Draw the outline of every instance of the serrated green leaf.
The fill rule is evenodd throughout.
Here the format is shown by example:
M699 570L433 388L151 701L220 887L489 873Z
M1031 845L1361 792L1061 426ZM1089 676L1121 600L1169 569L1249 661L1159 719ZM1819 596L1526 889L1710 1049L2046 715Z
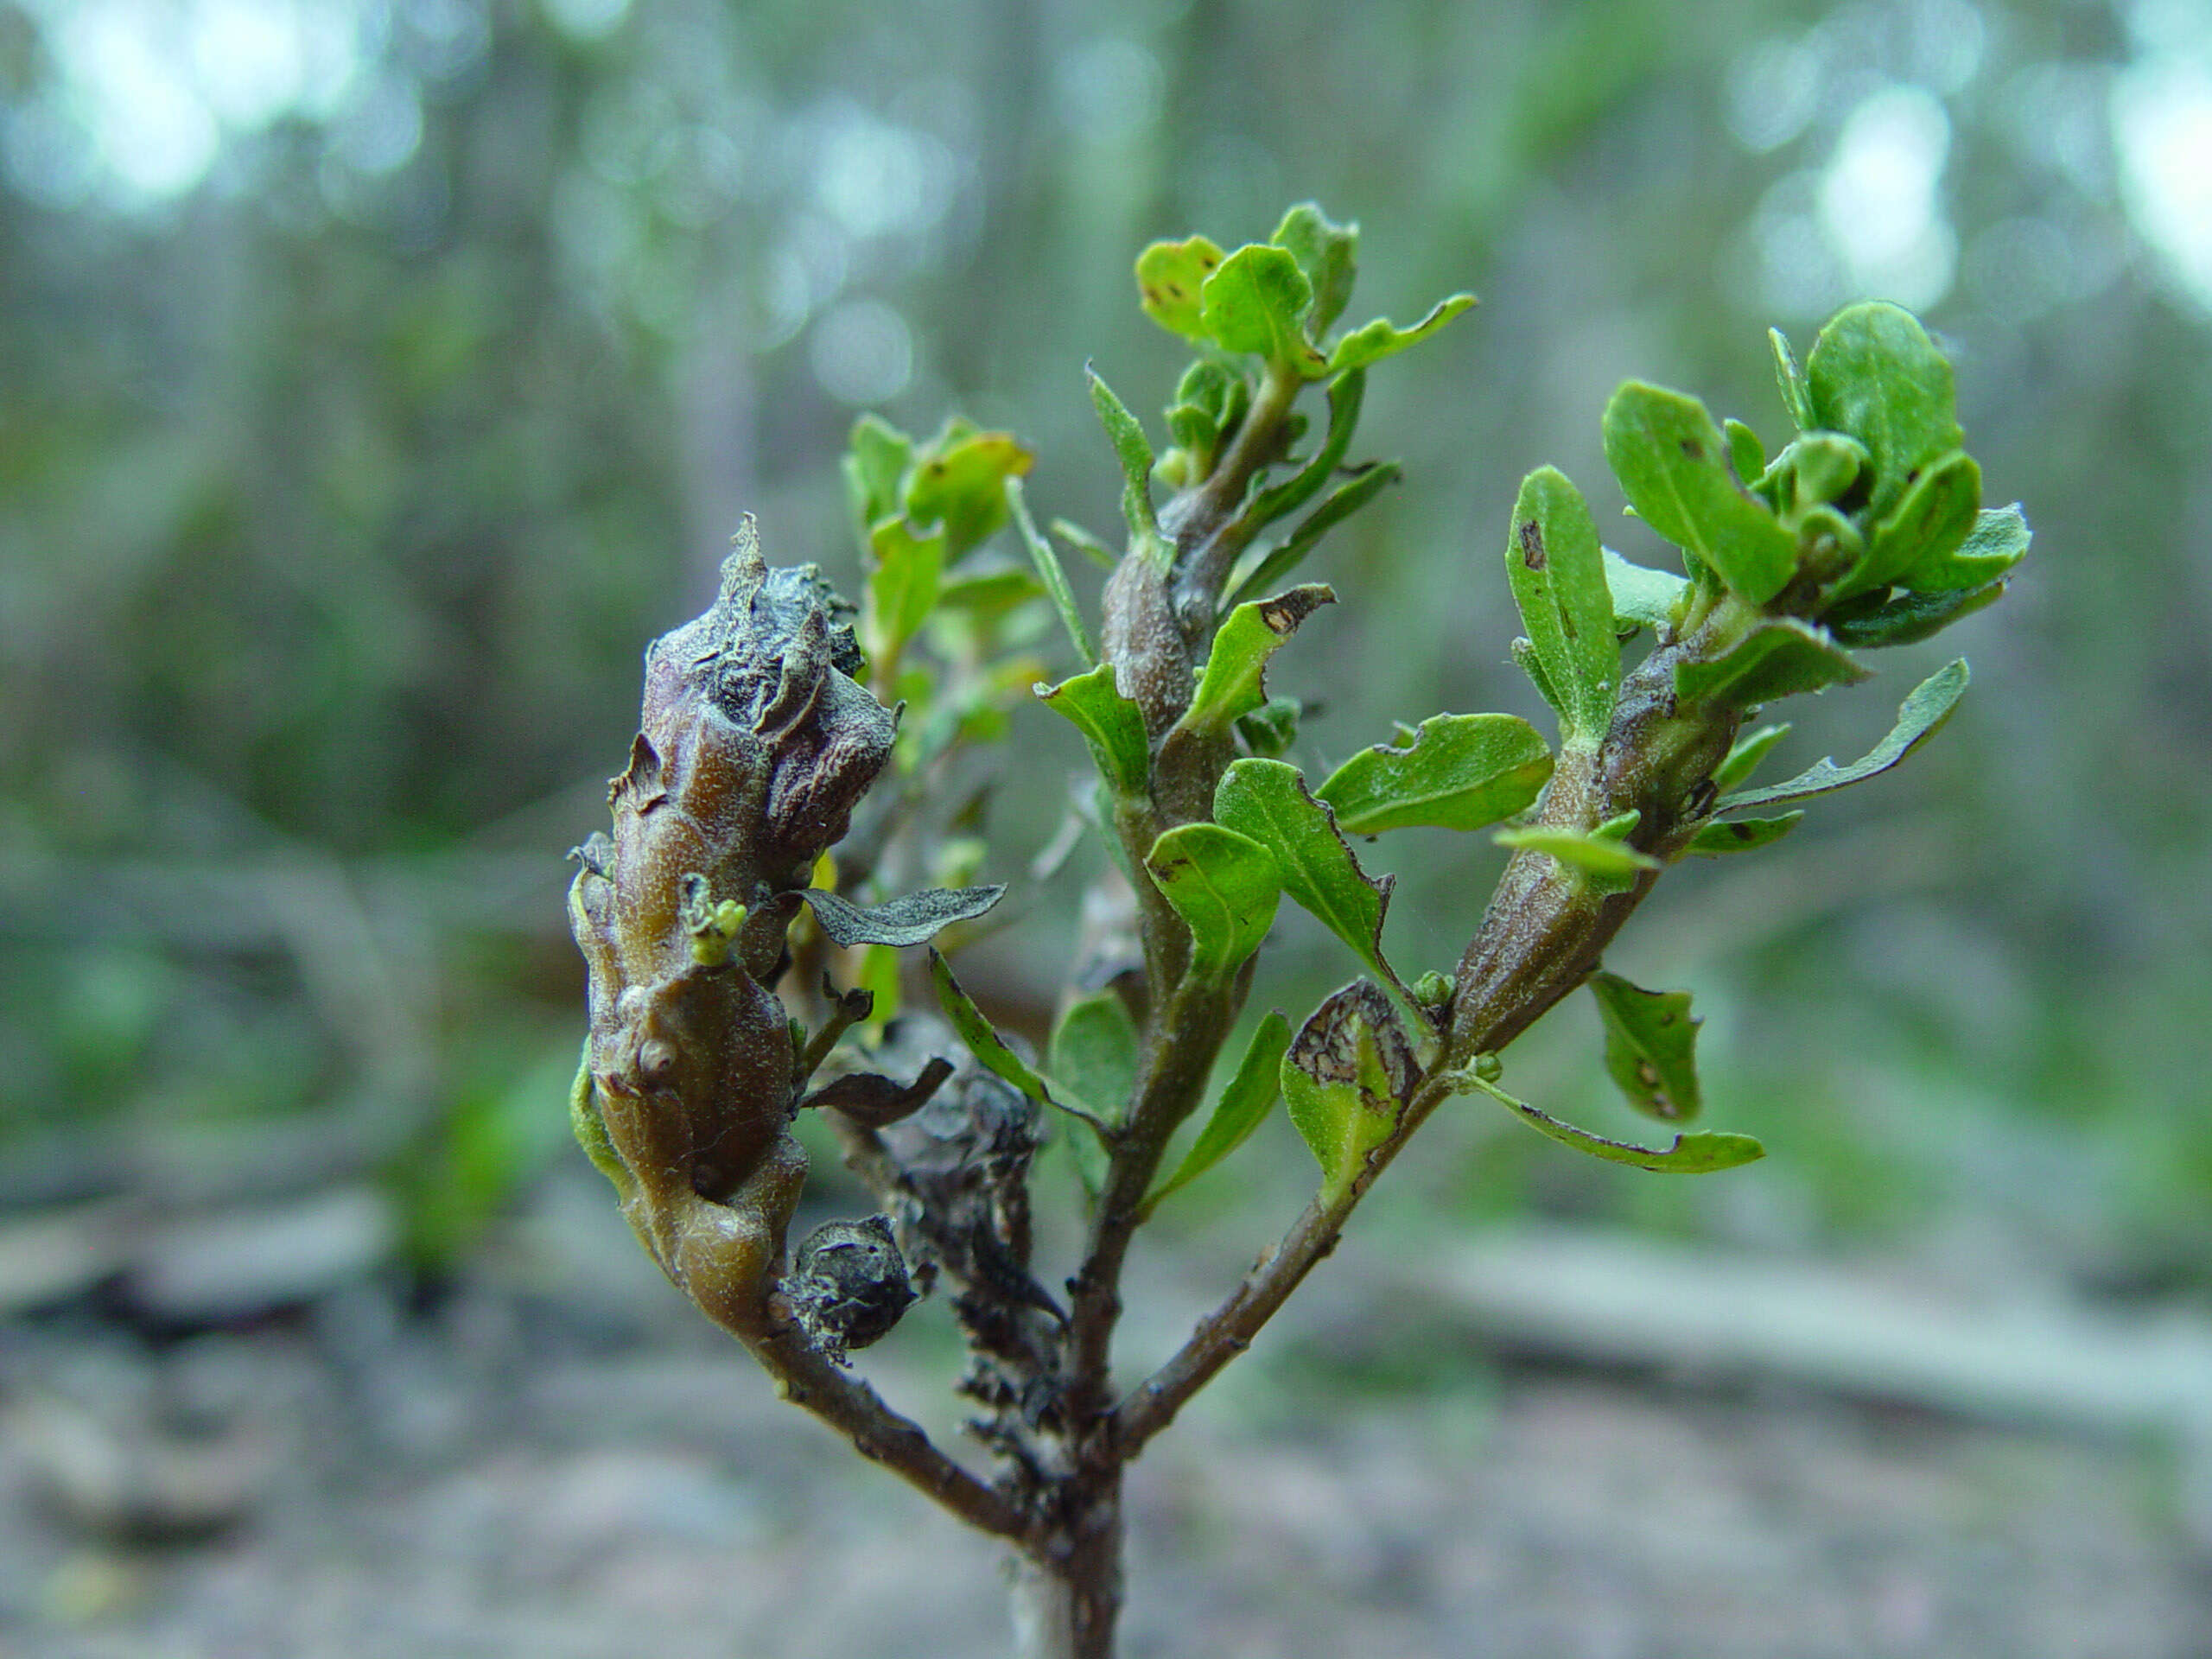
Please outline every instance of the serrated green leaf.
M1148 488L1154 457L1139 422L1102 378L1086 368L1094 407L1122 467L1125 480L1122 499L1122 513L1132 538L1146 549L1160 545L1159 525Z
M1667 1148L1648 1148L1602 1137L1562 1122L1513 1096L1471 1070L1453 1075L1463 1089L1480 1090L1510 1109L1541 1134L1586 1155L1656 1173L1707 1173L1738 1166L1764 1157L1764 1148L1754 1137L1723 1131L1678 1135Z
M1605 1033L1605 1065L1633 1109L1664 1122L1686 1122L1698 1116L1702 1103L1694 1054L1698 1020L1691 1013L1691 997L1688 992L1656 992L1645 989L1618 976L1601 970L1587 982L1600 1011Z
M1079 728L1089 743L1100 776L1116 793L1133 796L1143 793L1149 778L1150 749L1141 712L1135 702L1120 695L1112 663L1104 663L1055 687L1035 686L1035 692L1046 704Z
M1777 387L1785 407L1793 423L1801 432L1815 426L1804 378L1787 338L1777 327L1768 330L1774 361Z
M1827 613L1823 620L1840 644L1853 649L1888 647L1916 643L1934 636L1952 623L2000 599L2009 583L2000 579L1978 589L1951 592L1906 593L1890 597L1878 594L1865 595Z
M1205 333L1225 351L1255 353L1310 379L1326 372L1326 361L1304 334L1304 320L1314 299L1312 287L1290 250L1254 243L1230 252L1203 282L1200 302L1201 324Z
M879 522L900 512L904 481L912 451L912 438L871 412L860 416L855 423L841 467L856 539L863 551L870 548L871 531Z
M1076 1103L1057 1098L1042 1077L1008 1046L957 981L944 957L932 947L928 952L931 982L944 1015L962 1041L978 1062L1039 1103L1065 1111L1076 1110Z
M2017 502L2002 509L1980 511L1963 543L1947 554L1926 556L1904 575L1904 585L1920 594L1949 593L1985 588L2009 572L2028 551L2031 534Z
M1639 872L1660 868L1660 861L1614 836L1554 826L1526 825L1499 830L1491 838L1497 844L1517 850L1531 850L1549 855L1561 863L1599 878L1618 880L1633 879Z
M1120 1122L1139 1071L1140 1040L1136 1027L1122 999L1110 990L1102 990L1071 1001L1056 1022L1048 1046L1052 1084L1083 1105L1102 1122Z
M1839 767L1827 757L1800 775L1780 784L1723 797L1714 810L1725 811L1808 798L1847 786L1890 770L1939 729L1954 710L1971 677L1964 658L1953 661L1919 684L1901 704L1894 727L1866 756L1847 766Z
M1747 781L1775 745L1793 728L1788 722L1766 726L1738 739L1712 776L1715 790L1723 793Z
M1327 531L1363 507L1402 475L1396 463L1373 464L1332 493L1295 529L1285 541L1266 554L1249 575L1236 582L1232 600L1240 603L1290 574L1306 557Z
M1710 822L1697 830L1685 849L1687 855L1713 856L1755 850L1771 844L1792 830L1805 815L1801 810L1774 818L1735 819Z
M1325 584L1306 584L1268 599L1237 605L1217 631L1190 705L1178 722L1179 728L1204 734L1224 731L1231 722L1265 703L1264 675L1268 660L1315 609L1335 601L1334 591Z
M1371 835L1392 829L1426 826L1470 830L1492 824L1526 809L1540 794L1553 769L1554 759L1541 737L1525 721L1506 714L1440 715L1422 722L1410 747L1376 745L1353 754L1314 793L1335 811L1338 827L1348 834Z
M1528 474L1519 490L1505 553L1510 584L1544 679L1562 701L1554 702L1561 722L1563 746L1594 747L1608 728L1618 690L1620 655L1602 552L1587 505L1573 485L1557 469L1547 467Z
M1389 1001L1373 982L1359 979L1332 995L1314 1011L1285 1052L1278 1072L1289 1116L1323 1170L1322 1200L1325 1205L1343 1196L1363 1169L1368 1154L1389 1135L1420 1075L1411 1045Z
M1981 476L1977 463L1963 452L1954 452L1929 466L1907 490L1893 512L1875 527L1865 554L1834 591L1839 599L1887 586L1922 566L1936 568L1957 553L1978 523Z
M1335 374L1368 366L1425 340L1477 303L1475 296L1460 291L1439 301L1418 322L1405 329L1380 316L1340 337L1331 350L1325 367L1326 373Z
M1863 443L1871 455L1874 475L1868 511L1876 522L1886 515L1917 472L1962 445L1951 367L1910 313L1891 303L1876 302L1854 305L1840 313L1823 328L1807 361L1805 378L1808 406L1817 426L1850 435Z
M1282 878L1274 857L1262 843L1216 823L1192 823L1163 832L1147 855L1146 864L1155 885L1190 929L1193 942L1192 974L1217 982L1234 973L1263 943L1278 908Z
M1633 563L1610 548L1603 550L1605 575L1611 595L1616 634L1632 632L1637 627L1649 626L1656 632L1670 629L1689 584L1683 577Z
M865 579L861 635L868 656L876 663L894 662L937 603L946 556L942 535L917 536L910 521L895 516L876 524L869 538L874 564Z
M1087 666L1096 665L1097 658L1078 606L1056 552L1039 532L1027 506L1025 490L1018 480L1009 480L1007 487L1007 500L1020 535L1031 556L1034 569L1045 592L1048 594L1079 659Z
M1026 475L1033 467L1035 455L1010 432L960 430L949 423L946 429L913 454L906 483L905 512L917 525L938 525L945 544L947 563L957 561L1007 524L1008 513L1005 491L1008 480Z
M1832 684L1857 683L1869 677L1869 671L1842 651L1826 631L1796 618L1779 618L1758 625L1722 657L1711 662L1686 661L1675 667L1675 694L1683 703L1725 702L1749 708L1787 696L1821 690Z
M1278 1011L1270 1011L1255 1032L1236 1069L1191 1147L1175 1168L1146 1198L1140 1216L1147 1217L1164 1198L1211 1171L1236 1150L1265 1120L1280 1092L1280 1068L1293 1037L1286 1018Z
M1603 423L1605 457L1633 508L1659 535L1695 556L1733 592L1751 604L1762 606L1780 592L1796 573L1797 542L1762 501L1742 488L1729 470L1724 439L1700 401L1686 394L1632 380L1622 385L1609 403Z
M1754 430L1744 422L1731 417L1723 422L1723 430L1731 464L1739 482L1747 487L1756 482L1764 473L1767 463L1764 445Z
M1141 308L1147 315L1167 330L1195 342L1204 342L1210 337L1200 319L1200 294L1205 281L1223 261L1223 251L1204 235L1193 235L1179 242L1160 241L1150 245L1138 256L1135 269Z
M1313 296L1303 325L1309 338L1317 340L1344 309L1356 279L1358 225L1338 225L1328 219L1315 203L1306 201L1289 209L1270 240L1292 253L1307 280Z
M1296 766L1277 760L1246 757L1230 764L1215 792L1215 818L1219 824L1257 842L1274 856L1284 891L1343 940L1370 969L1395 987L1398 982L1380 953L1380 938L1391 880L1365 876L1327 808L1311 794Z

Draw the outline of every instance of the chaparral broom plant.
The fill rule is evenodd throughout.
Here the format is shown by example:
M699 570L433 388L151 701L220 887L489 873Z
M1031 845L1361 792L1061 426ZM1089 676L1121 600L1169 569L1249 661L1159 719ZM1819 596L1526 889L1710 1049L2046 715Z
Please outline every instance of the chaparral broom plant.
M2018 508L1986 509L1955 414L1952 371L1912 315L1885 303L1845 309L1799 360L1771 336L1791 436L1777 449L1685 393L1629 381L1604 410L1605 453L1633 512L1680 550L1685 575L1635 565L1602 545L1585 498L1554 468L1528 476L1502 537L1503 573L1526 631L1510 648L1557 716L1557 744L1506 713L1433 713L1317 778L1283 760L1301 711L1264 681L1271 659L1338 596L1324 583L1289 584L1325 535L1397 477L1395 466L1351 459L1370 370L1441 330L1473 302L1455 294L1407 328L1382 319L1339 328L1356 273L1357 230L1299 206L1268 240L1226 252L1203 236L1147 247L1135 265L1143 310L1194 349L1165 414L1165 449L1101 378L1089 390L1122 474L1122 550L1060 521L1040 531L1020 486L1033 455L1014 436L954 420L921 442L866 417L843 463L867 575L856 612L810 568L770 568L747 520L709 611L651 646L640 730L610 794L614 824L579 848L569 910L590 973L589 1033L572 1102L575 1131L665 1274L802 1405L962 1519L1007 1541L1023 1654L1109 1656L1122 1593L1122 1471L1281 1308L1430 1114L1470 1095L1576 1151L1648 1172L1718 1173L1762 1155L1749 1136L1702 1130L1690 999L1605 972L1605 948L1669 864L1770 844L1802 816L1780 808L1883 772L1936 730L1967 684L1962 660L1916 687L1869 754L1762 785L1752 776L1788 728L1751 722L1770 703L1868 677L1862 652L1920 640L1999 596L2029 538ZM963 883L978 860L973 760L1032 690L1079 732L1097 774L1083 809L1117 866L1073 974L1047 1052L1033 1057L993 1028L945 960L1003 892ZM1280 1100L1319 1166L1313 1199L1164 1365L1139 1379L1113 1367L1123 1266L1134 1236L1163 1202L1232 1155ZM1452 974L1402 972L1381 943L1390 886L1347 841L1411 825L1484 832L1511 855ZM1675 1132L1659 1145L1627 1144L1573 1127L1508 1090L1499 1056L1535 1020L1586 986L1603 1014L1603 1065L1633 1106ZM943 1284L971 1355L960 1379L988 1466L959 1462L860 1380L849 1358ZM1235 1056L1224 1054L1285 897L1340 939L1357 975L1297 1022L1270 1013ZM1056 1289L1031 1264L1032 1164L1048 1132L1071 1139L1085 1206L1080 1261ZM819 1110L882 1213L786 1240L807 1172L793 1119ZM1096 628L1077 607L1053 541L1110 567ZM937 1016L899 1018L901 951L924 947ZM1056 613L1073 668L1053 676L1037 652L1037 617Z

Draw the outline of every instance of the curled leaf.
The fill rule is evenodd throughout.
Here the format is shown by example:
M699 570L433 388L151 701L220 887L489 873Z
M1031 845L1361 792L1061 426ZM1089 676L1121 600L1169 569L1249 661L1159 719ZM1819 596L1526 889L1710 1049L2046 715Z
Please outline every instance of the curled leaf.
M1869 671L1844 652L1824 629L1795 618L1780 618L1759 624L1719 658L1710 661L1685 661L1676 666L1675 677L1675 694L1685 704L1720 702L1747 709L1786 696L1821 690L1831 684L1856 683L1869 677Z
M1142 251L1135 265L1141 309L1162 327L1194 342L1204 343L1209 337L1200 320L1200 291L1206 278L1223 262L1223 251L1204 235L1193 235L1181 242L1157 241Z
M1159 1183L1145 1200L1142 1213L1147 1216L1166 1197L1198 1179L1227 1159L1264 1122L1281 1090L1280 1067L1292 1039L1287 1021L1279 1011L1270 1011L1255 1032L1238 1065L1193 1143L1172 1173Z
M1793 830L1804 815L1801 810L1776 817L1722 820L1706 823L1696 831L1684 850L1690 855L1713 856L1757 849L1773 843Z
M1512 1096L1472 1069L1452 1075L1465 1088L1488 1094L1541 1134L1586 1155L1656 1173L1707 1173L1738 1166L1764 1157L1764 1148L1754 1137L1732 1132L1704 1132L1678 1135L1668 1148L1651 1148L1611 1140L1571 1125Z
M1505 714L1440 715L1422 722L1409 747L1378 745L1355 753L1314 793L1335 810L1339 828L1350 834L1371 835L1398 827L1433 826L1471 831L1510 817L1532 804L1553 771L1554 760L1542 738L1524 720Z
M924 943L946 926L983 915L997 903L1006 891L1003 884L957 888L929 888L871 907L860 907L833 893L810 887L803 893L824 935L842 949L865 944L904 947Z
M1421 1075L1411 1046L1388 996L1374 983L1363 978L1328 997L1309 1018L1285 1054L1278 1071L1289 1116L1321 1167L1323 1202L1339 1198L1360 1175L1369 1153L1388 1138Z
M1845 787L1891 769L1940 728L1953 711L1969 682L1970 671L1964 658L1953 661L1916 686L1900 706L1895 725L1878 744L1858 761L1840 768L1829 757L1791 779L1764 788L1740 791L1722 798L1715 810L1726 811L1810 797Z
M1454 293L1436 303L1425 316L1409 327L1401 329L1385 318L1376 318L1340 337L1332 349L1326 363L1326 372L1335 374L1364 367L1427 340L1478 302L1473 294Z
M1698 1020L1690 1014L1691 997L1688 992L1653 992L1610 972L1599 972L1588 982L1600 1011L1605 1032L1605 1062L1608 1071L1631 1106L1648 1116L1670 1122L1688 1122L1702 1109L1694 1052Z
M1154 883L1192 932L1192 975L1219 981L1234 973L1261 945L1272 925L1281 892L1281 878L1274 858L1261 842L1218 824L1197 823L1182 824L1160 835L1146 857L1146 866Z
M1605 413L1603 426L1605 457L1633 508L1660 536L1690 552L1745 601L1762 606L1781 591L1796 572L1797 542L1762 501L1741 487L1729 469L1725 438L1700 400L1681 392L1630 380L1617 390Z

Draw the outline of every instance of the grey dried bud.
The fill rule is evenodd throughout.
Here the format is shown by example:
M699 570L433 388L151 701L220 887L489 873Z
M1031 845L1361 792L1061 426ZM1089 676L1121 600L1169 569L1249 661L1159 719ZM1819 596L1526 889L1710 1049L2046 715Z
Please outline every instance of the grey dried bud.
M848 1351L867 1348L889 1332L917 1298L888 1217L879 1214L856 1221L832 1221L817 1229L799 1246L786 1287L797 1319L817 1345L842 1363Z

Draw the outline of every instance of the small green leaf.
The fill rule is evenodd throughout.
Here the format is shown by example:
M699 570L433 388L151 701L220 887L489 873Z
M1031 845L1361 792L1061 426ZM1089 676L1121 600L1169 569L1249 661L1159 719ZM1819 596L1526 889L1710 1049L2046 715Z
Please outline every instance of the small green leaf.
M1807 361L1805 384L1814 425L1847 434L1866 445L1875 474L1868 511L1878 522L1903 495L1915 474L1961 445L1952 369L1911 314L1891 303L1876 302L1854 305L1836 315L1821 332Z
M1281 876L1274 856L1261 842L1216 823L1192 823L1163 832L1147 855L1146 865L1156 886L1191 930L1193 942L1192 973L1210 981L1224 980L1259 948L1272 925L1281 892Z
M1669 1147L1656 1150L1604 1138L1562 1122L1510 1096L1471 1069L1453 1074L1456 1082L1491 1096L1541 1133L1586 1155L1656 1173L1713 1173L1753 1162L1764 1156L1764 1147L1753 1137L1735 1133L1707 1132L1678 1135Z
M1616 634L1630 633L1645 626L1659 632L1671 629L1689 583L1681 576L1633 563L1609 548L1603 550L1605 575L1611 594Z
M1154 459L1140 423L1103 378L1086 368L1094 407L1122 467L1125 480L1122 499L1123 516L1132 538L1145 547L1157 547L1160 536L1148 487Z
M1694 834L1685 849L1688 855L1710 856L1755 850L1775 842L1789 833L1805 815L1801 810L1774 818L1718 820L1703 825Z
M1046 590L1031 573L1014 566L985 569L976 569L945 581L940 588L937 607L938 612L958 611L980 620L1000 618L1029 601L1046 596Z
M894 661L938 602L944 562L944 543L942 535L917 536L910 521L895 516L878 523L869 537L874 567L867 575L862 608L862 640L869 658L879 663Z
M1793 728L1786 722L1764 727L1738 739L1712 776L1715 790L1723 793L1747 781L1773 747Z
M1505 554L1510 583L1544 679L1556 694L1564 745L1592 747L1602 738L1611 720L1619 676L1619 645L1613 625L1613 604L1593 521L1582 496L1563 474L1548 466L1527 475L1519 491Z
M1171 1174L1160 1183L1146 1199L1140 1216L1147 1217L1164 1198L1206 1173L1236 1151L1265 1120L1280 1092L1280 1068L1292 1037L1286 1018L1278 1011L1271 1011L1255 1030L1238 1065L1192 1147Z
M1513 660L1529 679L1544 702L1556 710L1560 705L1560 696L1546 676L1532 642L1525 638L1516 638L1510 642L1510 650Z
M1803 377L1787 338L1779 328L1770 328L1768 333L1775 365L1777 386L1786 410L1797 429L1802 432L1815 425Z
M1281 1058L1279 1075L1289 1116L1322 1169L1321 1202L1332 1203L1347 1191L1364 1168L1368 1154L1389 1137L1419 1077L1419 1067L1403 1028L1387 996L1372 982L1363 978L1326 998L1305 1024Z
M1981 588L2007 574L2028 551L2031 535L2018 503L2002 509L1980 511L1963 543L1950 552L1928 555L1904 574L1904 585L1921 594L1948 593Z
M1007 524L1008 513L1005 490L1009 480L1027 474L1034 464L1034 454L1009 432L969 431L948 423L946 429L913 454L906 487L905 514L918 525L940 525L949 563L957 560Z
M1197 458L1201 472L1210 472L1215 452L1225 436L1239 425L1249 409L1250 392L1248 379L1219 362L1202 358L1190 364L1179 383L1173 404L1166 411L1166 425L1175 443Z
M1315 203L1306 202L1289 209L1270 240L1292 253L1312 289L1313 298L1304 322L1308 337L1317 340L1341 313L1355 283L1359 231L1357 224L1339 225L1329 220Z
M978 1062L1039 1103L1063 1110L1074 1110L1072 1104L1056 1098L1042 1077L1008 1046L956 980L943 956L931 947L928 953L931 982L946 1019Z
M1298 698L1276 696L1236 721L1236 731L1251 754L1269 758L1281 755L1296 739L1303 706Z
M1965 659L1956 659L1916 686L1900 706L1896 724L1874 749L1853 765L1840 768L1828 757L1798 776L1780 784L1723 797L1715 810L1724 811L1808 798L1853 785L1891 769L1941 728L1953 711L1969 682L1969 671Z
M1135 1026L1122 998L1109 989L1073 1000L1063 1012L1052 1033L1048 1049L1053 1084L1089 1109L1093 1116L1109 1123L1121 1122L1138 1072L1140 1042Z
M1096 656L1072 590L1055 551L1039 532L1027 508L1023 487L1018 480L1007 480L1007 497L1020 534L1029 552L1038 576L1048 594L1080 661L1087 666L1096 664Z
M1368 366L1427 339L1477 303L1475 296L1460 291L1439 301L1423 318L1408 328L1399 328L1385 318L1376 318L1339 338L1329 353L1325 372L1335 374Z
M1227 352L1255 353L1311 379L1326 372L1326 362L1304 334L1304 320L1313 301L1313 290L1293 252L1281 247L1257 244L1246 245L1228 255L1205 279L1201 289L1201 323L1205 333Z
M1826 631L1796 618L1780 618L1758 625L1722 657L1711 662L1687 661L1675 667L1675 695L1685 703L1725 702L1749 708L1786 696L1820 690L1831 684L1856 683L1868 677L1869 672L1841 650Z
M1335 811L1338 827L1348 834L1371 835L1392 829L1426 825L1471 831L1524 810L1540 794L1554 767L1553 757L1542 739L1525 721L1506 714L1441 715L1423 721L1410 747L1376 745L1358 752L1336 770L1315 793Z
M1143 793L1149 778L1150 750L1141 712L1135 702L1119 694L1112 663L1104 663L1053 688L1038 684L1034 693L1081 730L1090 744L1099 774L1116 793L1132 796Z
M1869 461L1866 449L1853 439L1839 433L1815 431L1802 435L1786 448L1777 465L1789 479L1788 506L1798 513L1836 501L1848 491Z
M1240 524L1250 533L1299 509L1325 486L1343 462L1356 429L1363 402L1364 372L1354 371L1332 382L1328 390L1329 421L1324 442L1296 474L1282 483L1256 493L1238 516Z
M1738 485L1728 468L1725 441L1700 401L1682 393L1631 380L1617 390L1605 411L1603 426L1605 457L1633 508L1660 536L1694 554L1737 594L1752 605L1764 605L1786 586L1796 569L1797 542L1763 502Z
M1328 531L1363 507L1402 475L1396 463L1379 463L1371 465L1332 493L1304 519L1284 542L1266 554L1249 575L1236 582L1232 598L1236 603L1284 578L1300 564Z
M1118 564L1118 556L1103 541L1081 525L1064 518L1054 518L1047 527L1051 534L1083 554L1101 569L1110 572Z
M1135 261L1135 275L1142 310L1163 327L1193 342L1204 343L1210 336L1200 320L1200 293L1205 281L1223 261L1222 249L1203 235L1194 235L1180 242L1158 241L1146 247Z
M877 523L900 512L903 481L913 447L910 437L871 412L856 420L841 464L857 541L864 550L870 546L871 532Z
M1907 490L1894 511L1875 528L1865 554L1834 592L1837 598L1847 597L1894 583L1912 569L1937 568L1957 553L1978 524L1981 475L1977 463L1963 452L1954 452L1926 468Z
M1640 872L1661 868L1660 861L1615 836L1554 826L1527 825L1497 830L1491 838L1496 844L1518 850L1529 850L1548 854L1563 864L1599 878L1617 880L1631 880Z
M1179 728L1196 732L1218 732L1265 702L1264 674L1268 661L1316 608L1335 601L1334 591L1325 584L1306 584L1269 599L1237 605L1217 631L1190 706L1178 721Z
M1905 594L1885 599L1881 594L1865 595L1827 613L1823 620L1839 643L1851 648L1878 648L1916 643L1931 637L1955 621L2002 598L2008 584L2000 579L1977 589Z
M1723 422L1723 430L1731 462L1738 481L1747 487L1756 482L1764 473L1767 463L1764 446L1755 431L1744 422L1731 417Z
M1694 1053L1698 1020L1690 1014L1690 993L1649 991L1618 976L1601 970L1588 982L1600 1010L1605 1033L1605 1061L1608 1071L1632 1108L1662 1121L1685 1122L1696 1117L1702 1107Z
M866 944L904 947L923 943L955 922L972 919L988 912L1005 893L1004 885L952 888L928 888L875 906L860 907L833 893L809 887L803 893L824 935L842 949Z
M1370 969L1395 987L1396 980L1380 954L1380 935L1391 884L1389 878L1375 880L1364 875L1328 809L1309 792L1296 766L1277 760L1246 757L1230 764L1215 792L1215 817L1221 825L1260 843L1274 856L1284 892L1338 935Z

